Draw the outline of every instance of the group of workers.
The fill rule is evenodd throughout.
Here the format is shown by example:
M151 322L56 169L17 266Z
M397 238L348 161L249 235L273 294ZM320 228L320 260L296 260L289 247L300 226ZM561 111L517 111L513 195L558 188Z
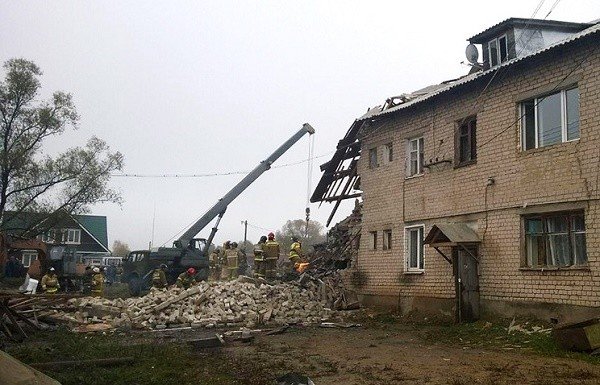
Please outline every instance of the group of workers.
M91 295L95 297L102 297L104 292L104 286L105 278L102 270L98 267L90 267L86 272L85 279L89 285ZM56 294L60 288L59 278L54 267L50 267L43 276L40 283L42 289L45 294Z
M226 241L221 248L217 248L211 253L209 261L212 280L230 280L247 273L248 265L245 251L239 250L236 242ZM280 245L275 239L274 233L269 233L268 236L262 236L254 248L254 277L269 279L275 278L277 265L280 254ZM98 267L89 267L86 271L86 275L90 288L91 296L98 297L103 297L105 277L102 270ZM305 262L301 244L297 237L292 237L292 242L289 253L289 259L293 266L294 271L302 273L309 264ZM52 266L42 278L41 283L42 290L48 294L56 294L60 288L59 280L55 270ZM164 289L168 288L167 274L168 268L167 264L162 264L152 272L152 286L158 289ZM187 289L196 283L196 269L191 267L177 276L176 287Z

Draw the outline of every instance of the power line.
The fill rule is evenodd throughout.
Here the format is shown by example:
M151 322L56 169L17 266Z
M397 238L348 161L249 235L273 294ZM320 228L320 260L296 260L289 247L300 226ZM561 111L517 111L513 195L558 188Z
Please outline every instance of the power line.
M144 178L193 178L212 177L219 176L242 175L248 174L250 170L245 171L235 171L219 173L209 173L187 174L139 174L135 173L115 174L111 174L112 177ZM297 161L271 167L272 169L288 167L297 165L308 162L308 161L328 156L336 151L331 151L314 157L311 157Z

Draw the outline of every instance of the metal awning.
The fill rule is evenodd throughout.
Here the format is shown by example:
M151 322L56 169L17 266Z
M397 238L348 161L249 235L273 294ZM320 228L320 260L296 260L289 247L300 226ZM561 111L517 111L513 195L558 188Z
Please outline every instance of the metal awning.
M465 246L481 243L481 241L476 233L470 227L463 223L445 223L443 224L435 224L431 229L425 238L424 243L432 247L445 259L452 264L452 259L445 255L439 248L445 246L456 247L460 247L463 249L477 261L477 257Z
M424 240L424 244L427 244L433 247L448 246L457 246L461 244L476 244L481 242L477 234L470 227L463 223L445 223L443 224L435 224L431 229Z

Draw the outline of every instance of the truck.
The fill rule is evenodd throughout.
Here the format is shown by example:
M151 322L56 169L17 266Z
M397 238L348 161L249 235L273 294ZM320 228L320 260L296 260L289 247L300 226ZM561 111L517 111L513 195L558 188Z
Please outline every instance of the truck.
M306 123L300 129L249 173L220 199L173 243L173 247L162 247L151 250L135 250L130 252L123 264L123 273L121 277L121 281L128 284L130 293L135 296L139 295L150 286L152 272L162 264L167 265L166 277L169 284L173 284L181 273L192 267L197 271L196 280L207 280L209 273L209 263L208 258L209 250L221 220L229 204L234 200L249 186L266 171L270 169L272 164L301 138L306 134L312 135L315 131L310 124ZM208 238L195 238L203 229L217 218Z

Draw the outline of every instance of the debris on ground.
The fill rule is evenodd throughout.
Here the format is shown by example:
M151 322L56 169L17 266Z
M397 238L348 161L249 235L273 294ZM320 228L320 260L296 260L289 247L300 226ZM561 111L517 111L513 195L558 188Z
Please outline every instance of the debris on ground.
M297 373L289 373L285 375L277 378L277 384L280 385L315 385L313 381L308 377L304 375Z
M59 382L31 367L25 364L8 354L0 350L0 384L7 385L60 385Z
M582 351L594 351L600 348L600 318L592 318L582 321L560 324L555 326L552 331L552 336L559 345L565 350Z
M530 335L535 333L546 334L550 334L552 330L551 328L545 328L541 326L530 326L528 321L523 324L517 324L515 319L513 318L507 329L508 334L511 334L515 332L518 332Z
M58 311L53 315L59 318L70 318L80 324L103 323L118 328L162 329L183 327L204 328L242 326L252 329L261 324L319 324L330 319L336 313L329 307L336 302L334 287L331 282L325 282L310 278L302 285L296 282L268 284L246 277L242 277L237 280L224 282L202 282L195 286L186 290L175 288L160 290L153 289L144 297L111 300L107 299L88 297L71 299L67 305L76 311Z

